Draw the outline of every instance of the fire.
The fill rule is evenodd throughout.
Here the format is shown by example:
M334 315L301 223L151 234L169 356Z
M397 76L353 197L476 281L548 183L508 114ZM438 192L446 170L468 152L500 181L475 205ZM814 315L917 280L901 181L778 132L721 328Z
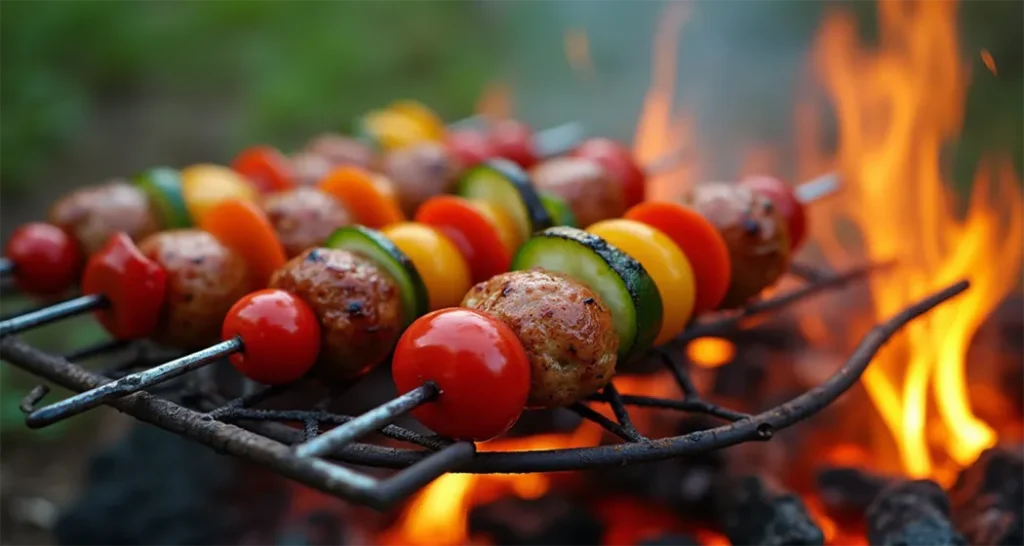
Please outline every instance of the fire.
M879 3L879 46L874 51L860 45L853 17L835 13L826 20L819 35L816 62L837 110L840 134L838 164L846 188L831 210L816 211L814 236L831 262L843 265L862 258L873 262L898 261L892 272L869 280L875 319L882 320L927 293L960 278L969 278L973 287L965 295L916 322L882 352L864 376L864 384L898 446L901 465L910 476L945 480L943 453L956 464L966 465L997 440L992 428L973 414L966 394L965 357L970 340L982 321L1019 281L1024 226L1019 181L1007 161L985 161L976 175L967 213L961 219L955 211L956 197L943 177L943 146L960 133L966 93L965 67L956 61L959 49L955 4L948 2L907 2L892 0ZM850 222L858 226L860 253L852 251L858 237L843 225ZM936 416L945 434L926 435Z
M734 358L736 349L733 343L727 340L719 338L700 338L690 343L687 347L687 356L690 361L699 366L707 368L717 368L729 362Z
M687 18L689 3L670 3L660 19L654 43L652 81L644 100L634 139L633 152L640 165L658 166L649 173L647 188L648 199L670 199L696 181L696 171L692 164L694 143L691 137L691 122L689 116L682 114L673 118L673 106L675 93L677 56L680 28Z
M593 78L595 74L595 69L591 55L588 35L584 29L569 29L564 33L565 48L565 52L567 60L572 70L577 76L588 80Z
M997 66L993 57L989 51L985 49L980 51L980 56L984 64L989 71L994 75L998 75Z
M488 83L477 102L475 109L478 114L490 120L499 120L508 119L512 117L514 107L512 91L509 85L498 81Z

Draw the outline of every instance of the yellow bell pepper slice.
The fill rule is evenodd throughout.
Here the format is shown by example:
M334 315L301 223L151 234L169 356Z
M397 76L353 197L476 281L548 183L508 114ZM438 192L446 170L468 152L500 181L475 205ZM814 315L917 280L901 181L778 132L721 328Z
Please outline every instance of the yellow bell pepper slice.
M199 224L210 209L222 202L231 199L253 202L257 201L259 194L255 187L244 177L228 167L210 164L199 164L184 168L180 171L181 187L181 193L187 209L195 224Z
M382 228L382 233L387 237L404 253L409 257L427 288L431 310L458 306L471 287L470 269L468 264L455 244L435 229L425 224L410 222L402 222Z

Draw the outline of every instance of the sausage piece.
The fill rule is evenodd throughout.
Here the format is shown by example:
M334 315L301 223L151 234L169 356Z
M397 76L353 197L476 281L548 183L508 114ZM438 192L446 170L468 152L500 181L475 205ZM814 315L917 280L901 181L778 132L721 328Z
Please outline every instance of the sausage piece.
M353 165L368 169L374 169L377 164L376 156L371 148L360 141L344 136L327 133L320 135L309 142L305 148L290 157L297 186L312 186L316 184L336 168L347 165Z
M157 330L152 337L156 342L183 349L195 349L208 346L219 341L223 319L233 304L253 288L247 265L242 257L207 232L189 229L161 232L146 239L139 244L140 251L163 267L167 274L166 298Z
M537 191L549 193L562 199L572 211L581 227L586 227L599 221L619 217L626 212L626 203L623 187L613 178L595 161L584 158L560 157L543 162L531 171L531 178Z
M591 289L567 277L538 269L504 273L474 286L463 300L463 306L491 314L510 327L521 341L531 362L531 385L528 403L530 407L560 407L572 404L596 392L610 381L615 371L619 340L613 328L611 312Z
M295 189L267 194L263 200L263 208L275 230L283 246L288 257L293 257L305 250L322 245L327 238L335 229L351 223L351 218L344 206L331 196L316 189L307 187L299 187Z
M160 230L159 221L151 208L146 194L138 188L122 180L116 180L105 184L79 189L65 196L54 204L49 213L49 222L63 229L74 237L84 252L91 255L99 250L115 232L124 232L136 242Z
M731 264L731 284L719 308L727 309L740 306L775 282L787 271L789 259L789 245L786 223L769 199L753 192L749 188L732 184L715 182L699 184L683 197L684 202L695 209L714 224L727 243Z
M456 162L449 154L444 146L435 142L424 142L390 152L384 159L384 173L393 183L402 209L408 217L413 217L421 204L431 197L449 192L454 188L459 172Z
M305 251L291 260L273 275L270 286L291 292L305 301L315 313L321 326L322 343L319 358L311 373L326 380L343 380L359 376L383 361L395 346L400 332L401 318L401 305L398 288L392 279L370 259L345 250L316 248Z

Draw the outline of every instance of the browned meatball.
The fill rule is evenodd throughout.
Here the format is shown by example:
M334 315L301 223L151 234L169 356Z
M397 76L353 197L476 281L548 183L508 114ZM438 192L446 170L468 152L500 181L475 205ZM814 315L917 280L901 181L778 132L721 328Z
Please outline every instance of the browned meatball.
M314 186L330 173L334 169L334 164L324 157L308 152L298 152L291 156L291 161L296 184L299 186Z
M292 292L308 303L320 322L322 339L320 356L311 373L328 380L338 380L359 376L384 360L396 344L400 332L401 318L401 306L399 290L393 280L372 260L345 250L317 248L309 250L292 259L273 275L270 286Z
M731 284L720 308L733 308L742 305L765 288L775 283L787 271L789 256L789 245L786 223L778 211L767 198L738 185L714 182L700 184L683 197L683 201L711 221L718 229L728 245L731 263Z
M317 136L307 144L304 151L326 158L333 166L353 165L368 169L373 169L376 157L373 151L367 144L352 138L330 133Z
M560 157L543 162L532 170L531 177L536 190L549 193L564 200L576 217L580 227L586 227L599 221L621 216L627 209L622 185L618 183L597 163L589 159L581 158Z
M350 215L343 205L329 195L313 188L300 187L292 190L272 193L266 196L263 201L263 208L275 230L288 256L293 257L305 250L322 245L327 238L335 229L351 223Z
M570 405L594 393L610 381L615 371L619 341L613 327L611 312L593 291L568 277L536 269L505 273L474 286L463 300L462 306L486 312L498 318L515 332L525 348L532 367L528 405L532 407L560 407Z
M157 330L152 337L157 342L183 349L193 349L208 346L219 341L223 319L234 303L253 288L247 264L241 256L203 230L170 230L152 236L139 243L142 253L162 266L167 273L166 298Z
M49 222L65 230L75 238L87 254L95 253L104 245L113 233L124 232L137 242L160 229L159 221L151 208L146 194L138 188L124 181L115 180L106 184L79 189L67 195L55 203L49 213Z
M425 142L390 152L385 158L383 173L393 182L402 209L408 217L413 217L421 204L431 197L449 192L454 188L459 172L456 162L441 144L433 142Z

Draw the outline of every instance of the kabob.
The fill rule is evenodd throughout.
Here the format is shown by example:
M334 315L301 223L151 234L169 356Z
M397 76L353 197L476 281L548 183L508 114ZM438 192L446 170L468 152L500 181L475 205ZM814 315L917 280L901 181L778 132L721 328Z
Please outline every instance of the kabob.
M461 304L487 313L464 319L486 330L493 349L480 345L478 355L513 355L509 378L493 377L503 366L470 358L469 368L441 373L445 366L428 366L422 358L401 359L403 342L399 340L394 359L395 383L405 392L413 377L440 385L442 395L421 418L437 432L459 438L484 439L503 432L525 407L555 407L570 404L594 393L610 381L617 361L632 357L679 334L696 308L698 292L726 293L720 286L730 267L726 241L711 222L692 209L676 205L661 209L648 223L629 219L600 221L585 232L569 227L545 229L552 219L523 172L507 162L490 161L461 182L458 197L440 196L428 200L417 215L418 223L398 224L379 233L363 227L347 226L332 235L324 249L310 249L273 274L270 291L246 296L226 314L220 344L151 370L115 382L42 409L29 418L32 425L43 426L228 355L241 373L260 383L288 383L310 372L329 381L359 375L386 358L398 333L428 309L449 308L467 286L451 280L469 277L476 283ZM510 264L515 273L501 274L504 254L493 251L512 240L479 208L463 207L470 197L504 211L517 238L528 239ZM435 416L467 412L485 396L491 408L483 418L487 427L460 429L444 423L465 423ZM716 261L684 253L694 231L701 231L725 259ZM431 320L419 319L425 326L408 329L434 340L454 338L479 341L472 327L445 326L452 331L431 338ZM510 396L493 405L491 386L510 382ZM442 384L474 378L479 388ZM436 207L461 206L460 213L440 214ZM431 343L410 342L414 354ZM708 296L708 309L721 303ZM441 352L448 342L435 344ZM463 347L456 339L450 347Z
M369 147L361 141L335 135L324 135L313 140L306 150L290 159L271 147L258 146L242 151L229 168L215 165L195 165L178 171L170 168L153 168L136 176L133 183L118 181L78 190L57 201L50 211L48 223L27 224L14 233L0 262L0 273L12 276L24 292L45 298L62 293L77 281L86 257L99 249L114 232L123 232L137 242L160 230L185 228L200 221L210 207L227 198L236 197L261 203L289 255L320 241L334 229L354 220L374 227L405 219L404 205L413 204L413 211L428 196L450 190L460 172L473 165L453 161L456 154L435 153L440 145L433 141L410 141L385 155L383 175L370 170L353 150ZM542 134L521 136L519 147L539 155L557 153L580 138L578 125L570 124ZM395 104L425 119L429 125L431 113L417 104L406 101ZM295 165L316 162L321 167L298 169ZM501 149L494 149L492 157L500 157Z

